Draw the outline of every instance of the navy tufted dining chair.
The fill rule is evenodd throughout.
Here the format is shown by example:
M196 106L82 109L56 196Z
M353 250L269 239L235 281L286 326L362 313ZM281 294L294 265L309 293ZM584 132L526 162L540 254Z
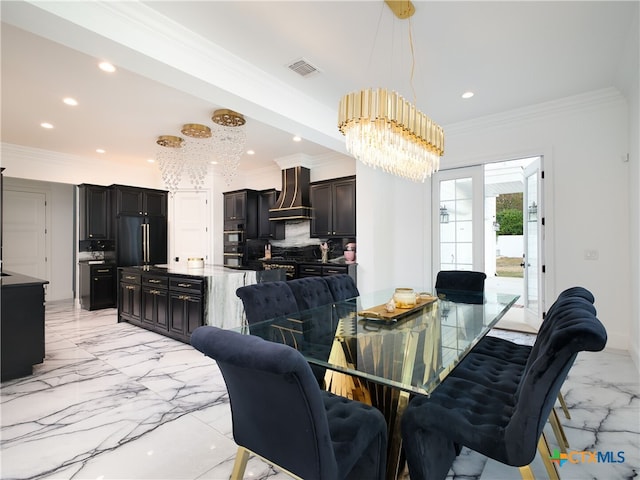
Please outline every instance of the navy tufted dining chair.
M194 347L216 361L223 375L229 395L233 426L233 438L239 446L231 479L241 479L251 452L289 473L308 480L380 479L384 477L386 462L387 428L383 414L373 407L320 390L307 362L298 351L285 345L266 341L260 338L210 326L196 328L191 337L191 342Z
M485 272L454 270L444 270L437 273L435 287L438 298L459 302L477 304L484 303L484 285L486 277Z
M472 349L471 353L461 364L458 374L463 371L467 362L479 362L483 361L482 357L474 358L476 354L485 355L490 358L484 360L485 368L495 368L491 364L491 358L496 358L499 364L501 360L513 365L516 370L520 370L519 366L525 366L530 355L532 347L528 345L521 345L505 339L491 336L486 336ZM596 315L596 310L594 306L595 296L587 289L580 286L575 286L566 289L559 294L556 301L550 307L538 334L543 334L551 324L547 319L553 319L555 310L568 303L572 304L577 307L581 306ZM561 391L558 398L566 418L571 419L570 414ZM568 448L568 443L558 419L556 435L560 435Z
M360 295L355 282L351 276L347 274L336 274L322 277L326 282L332 295L334 301L339 302L355 298Z
M560 389L579 351L600 351L605 347L607 336L604 327L592 312L587 309L569 304L562 304L553 313L554 317L545 332L539 335L519 381L513 390L509 392L465 378L450 376L435 390L430 398L416 397L410 403L402 418L402 434L411 480L427 479L436 480L445 478L461 445L506 464L526 468L535 457L537 445L549 474L558 473L549 459L550 454L543 431Z
M236 290L236 294L241 300L243 304L247 322L250 326L263 321L281 316L293 314L298 312L298 306L294 295L286 281L276 281L254 284L241 287Z

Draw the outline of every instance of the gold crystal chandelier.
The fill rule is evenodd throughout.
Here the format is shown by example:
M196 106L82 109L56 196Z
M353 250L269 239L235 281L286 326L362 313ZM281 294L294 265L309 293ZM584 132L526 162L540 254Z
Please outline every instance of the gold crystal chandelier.
M245 119L241 114L227 109L221 109L214 112L212 118L214 125L213 129L206 125L194 123L184 124L181 130L182 137L167 135L159 136L156 142L159 147L156 156L165 186L172 193L178 190L183 175L187 175L193 187L197 190L204 186L209 170L209 166L216 160L222 164L222 174L228 186L237 173L239 161L246 145Z
M357 159L365 164L414 181L423 181L439 168L440 157L444 154L444 132L442 128L398 93L381 88L365 89L347 94L340 100L338 115L338 129L345 135L347 151ZM408 18L414 13L412 2L387 0L387 4L399 18Z

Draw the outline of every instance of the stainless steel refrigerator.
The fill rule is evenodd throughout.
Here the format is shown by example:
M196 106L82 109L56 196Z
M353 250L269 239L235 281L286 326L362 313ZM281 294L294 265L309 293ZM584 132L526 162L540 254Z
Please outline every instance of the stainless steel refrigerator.
M167 264L167 217L154 216L149 217L120 215L117 219L116 257L118 266L129 266Z

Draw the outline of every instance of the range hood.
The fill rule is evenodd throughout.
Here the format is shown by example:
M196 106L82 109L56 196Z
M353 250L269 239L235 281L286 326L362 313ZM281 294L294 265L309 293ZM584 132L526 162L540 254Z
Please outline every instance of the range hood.
M282 171L282 190L280 195L274 204L269 210L269 220L274 221L311 219L311 209L309 197L310 169L301 166L297 166L286 169Z

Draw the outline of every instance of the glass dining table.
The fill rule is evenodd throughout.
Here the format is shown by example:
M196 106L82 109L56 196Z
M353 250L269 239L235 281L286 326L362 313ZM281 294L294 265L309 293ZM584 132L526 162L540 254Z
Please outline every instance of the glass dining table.
M428 395L438 386L473 347L505 314L518 299L518 295L487 291L479 298L473 294L466 295L462 292L441 294L437 297L422 297L414 307L387 312L385 306L394 294L393 289L363 295L354 298L245 326L238 330L272 341L287 344L300 351L310 364L315 375L328 391L373 405L381 410L387 420L388 434L387 479L395 479L401 466L401 444L400 419L412 395Z

